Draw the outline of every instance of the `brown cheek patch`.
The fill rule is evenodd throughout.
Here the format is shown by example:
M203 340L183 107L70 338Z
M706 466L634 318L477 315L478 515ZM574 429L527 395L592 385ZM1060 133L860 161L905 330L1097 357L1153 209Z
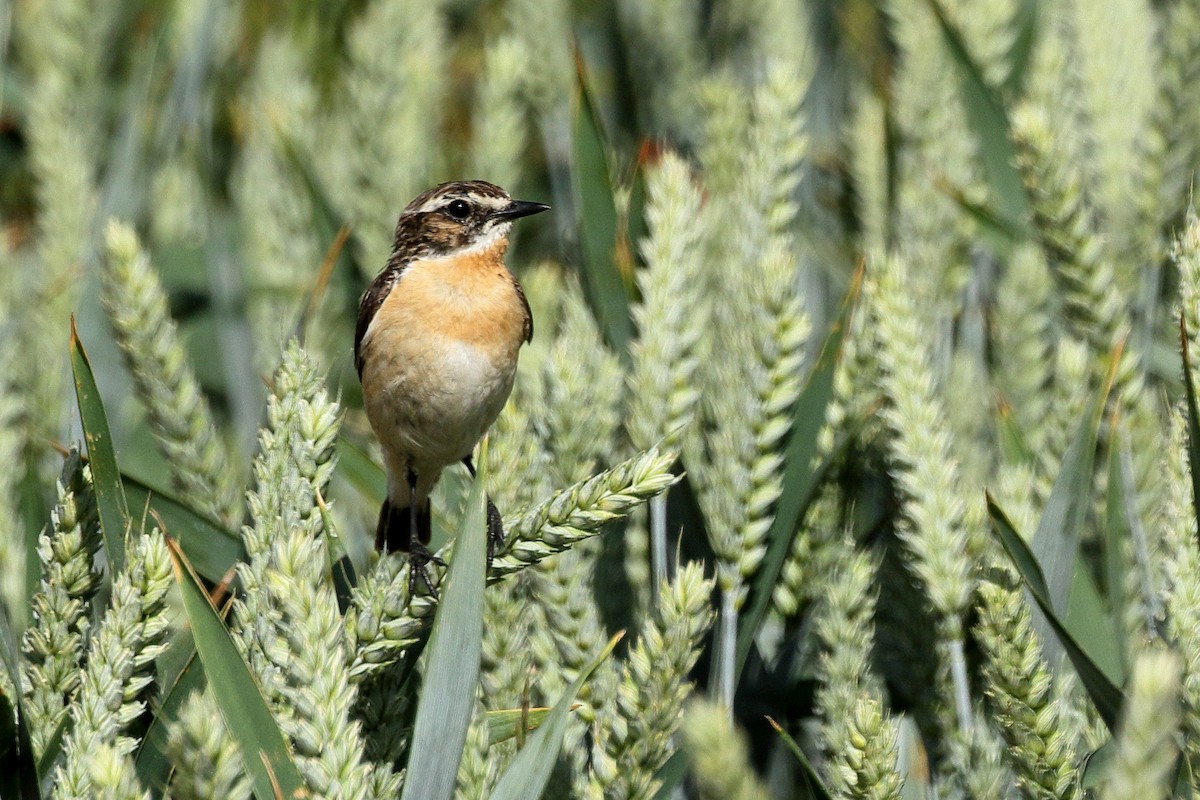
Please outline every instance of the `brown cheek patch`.
M432 213L425 216L422 233L428 240L432 252L451 252L467 246L471 238L471 232L461 222L449 220L439 213Z

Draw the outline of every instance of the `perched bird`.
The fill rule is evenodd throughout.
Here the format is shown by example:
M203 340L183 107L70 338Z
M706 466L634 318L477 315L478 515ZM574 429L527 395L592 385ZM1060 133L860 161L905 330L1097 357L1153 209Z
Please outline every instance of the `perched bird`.
M545 204L514 200L501 187L482 181L457 181L436 186L413 199L398 217L389 261L361 297L355 337L355 359L368 419L382 447L388 478L388 494L379 512L375 548L386 551L407 550L426 583L425 564L430 558L430 493L444 468L462 462L474 476L471 458L474 447L498 416L512 389L520 346L533 338L533 320L521 287L504 262L512 221L549 209ZM488 500L489 556L503 536L499 514Z

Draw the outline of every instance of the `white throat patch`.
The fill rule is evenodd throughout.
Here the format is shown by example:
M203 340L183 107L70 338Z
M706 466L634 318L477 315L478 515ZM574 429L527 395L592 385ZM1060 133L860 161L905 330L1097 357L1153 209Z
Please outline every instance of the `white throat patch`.
M494 221L489 224L485 233L466 247L453 253L452 255L473 255L490 250L508 235L512 225L511 221Z

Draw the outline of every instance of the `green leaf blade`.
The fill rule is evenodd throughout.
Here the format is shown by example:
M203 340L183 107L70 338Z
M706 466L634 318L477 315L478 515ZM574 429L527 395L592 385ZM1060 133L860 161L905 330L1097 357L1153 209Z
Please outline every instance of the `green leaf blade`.
M482 649L484 592L486 584L486 521L484 483L486 442L476 460L478 471L441 590L441 596L429 641L423 686L414 724L402 800L448 800L453 796L459 764L475 705Z
M1127 588L1127 562L1124 545L1131 537L1129 519L1132 485L1126 482L1125 470L1121 468L1121 448L1113 447L1109 449L1107 493L1105 508L1105 519L1103 561L1106 596L1114 618L1118 620L1125 619L1129 603ZM1114 628L1114 634L1117 645L1115 649L1120 658L1127 652L1123 625L1117 624ZM1116 430L1119 420L1114 417L1110 424L1110 430Z
M628 302L628 288L616 264L616 251L620 234L606 140L601 129L597 110L589 88L585 69L580 61L579 70L579 92L573 127L573 189L578 201L585 292L598 319L606 341L615 352L625 354L633 334L633 325Z
M767 721L783 741L785 745L799 764L801 768L804 782L810 797L814 800L832 800L832 796L822 780L816 769L808 759L798 744L790 734L771 717L767 717Z
M122 480L128 502L137 514L148 513L155 517L164 533L169 534L179 544L192 567L204 578L214 583L220 582L237 563L245 559L245 548L239 536L167 492L126 473L122 473Z
M1188 442L1187 449L1193 496L1193 509L1198 523L1200 523L1200 402L1198 402L1191 364L1189 341L1190 337L1185 318L1180 315L1180 350L1186 399Z
M341 431L337 440L338 476L344 479L372 505L381 505L387 495L387 478L384 471L364 449L347 437L346 433Z
M623 632L613 636L596 658L582 670L570 687L565 691L546 718L526 744L513 759L498 782L491 796L491 800L525 800L542 796L560 751L571 706L583 685L595 670L609 655L623 636Z
M178 720L184 702L193 692L203 690L205 683L204 670L198 661L193 638L185 633L174 640L160 660L161 675L165 675L160 696L156 704L156 711L135 754L134 766L142 785L157 790L165 789L174 766L167 753L170 727Z
M1124 695L1078 644L1051 605L1046 581L1032 552L1015 529L1007 516L989 495L987 503L994 530L1023 582L1065 651L1102 718L1111 731L1115 732L1120 710L1124 702Z
M938 0L926 0L939 26L946 49L959 70L961 81L960 88L968 123L977 140L979 157L992 196L996 205L995 217L1003 222L997 227L1027 234L1029 202L1021 177L1016 167L1015 151L1008 135L1010 127L1007 112L996 92L986 81L982 70L971 55L961 34L951 21Z
M489 746L515 738L521 731L523 720L525 733L536 730L551 712L551 708L541 707L524 709L504 709L486 712L485 716L488 724Z
M1008 34L1011 38L1008 59L1011 68L1004 82L1003 94L1008 97L1019 97L1023 91L1030 69L1033 53L1040 33L1039 26L1039 10L1037 0L1018 0L1011 19Z
M254 793L261 800L274 797L293 798L305 796L307 789L291 754L285 737L274 718L259 685L194 570L177 543L167 539L189 623L204 673L231 736L237 741Z
M1064 457L1033 538L1031 549L1046 580L1046 595L1058 615L1065 615L1074 573L1080 533L1091 504L1091 492L1095 454L1101 419L1112 387L1120 352L1119 348L1112 355L1108 376L1077 429Z
M112 574L122 572L125 562L125 538L130 518L105 410L88 357L80 339L72 316L70 326L70 358L80 418L91 467L94 489L103 538Z
M680 749L675 751L655 774L655 779L660 783L660 787L653 800L669 800L675 796L676 790L682 785L690 770L690 763L686 751Z

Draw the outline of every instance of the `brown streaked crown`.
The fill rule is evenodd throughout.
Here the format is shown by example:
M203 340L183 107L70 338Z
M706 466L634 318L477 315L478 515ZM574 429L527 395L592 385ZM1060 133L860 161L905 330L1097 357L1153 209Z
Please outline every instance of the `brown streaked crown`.
M392 252L388 267L417 259L441 256L469 246L489 235L506 233L514 215L504 213L515 205L508 193L498 185L483 181L455 181L433 187L415 198L404 208L397 221Z

